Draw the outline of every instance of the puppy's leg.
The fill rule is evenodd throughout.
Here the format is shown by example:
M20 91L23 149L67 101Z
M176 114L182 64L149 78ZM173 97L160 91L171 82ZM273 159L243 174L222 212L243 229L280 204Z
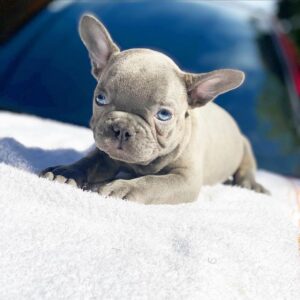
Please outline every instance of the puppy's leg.
M91 152L85 157L74 163L69 165L56 166L48 168L42 171L38 176L46 178L50 180L68 184L79 187L84 189L88 188L91 182L101 182L113 179L118 169L118 165L112 160L103 152L97 149L96 149Z
M164 175L150 175L128 180L124 180L118 179L100 187L98 191L100 195L119 198L139 203L148 204L175 204L191 202L196 200L199 192L201 184L200 185L201 180L197 180L197 176L187 176L184 174L168 174Z
M252 190L256 191L256 192L269 194L269 191L267 190L261 185L255 181L256 163L252 150L251 146L248 140L244 136L244 152L242 160L240 165L238 169L234 175L233 173L233 184L236 185Z

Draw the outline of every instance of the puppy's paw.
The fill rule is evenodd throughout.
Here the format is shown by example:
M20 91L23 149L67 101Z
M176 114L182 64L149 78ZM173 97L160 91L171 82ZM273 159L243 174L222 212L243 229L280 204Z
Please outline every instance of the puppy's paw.
M52 181L56 181L61 183L65 183L76 187L83 188L86 180L86 177L84 173L77 169L69 166L56 166L45 169L39 174L39 176L47 179Z
M260 184L256 182L255 181L252 185L252 190L256 191L256 192L265 194L270 195L271 195L270 191L265 188Z
M139 196L137 190L134 185L133 183L128 180L123 180L119 179L121 180L115 180L109 183L103 185L99 187L98 192L101 195L105 197L112 197L119 198L124 200L135 201L137 202L139 200Z
M244 178L240 180L234 182L234 184L242 187L245 188L252 190L256 192L265 194L270 195L270 192L261 185L251 178Z

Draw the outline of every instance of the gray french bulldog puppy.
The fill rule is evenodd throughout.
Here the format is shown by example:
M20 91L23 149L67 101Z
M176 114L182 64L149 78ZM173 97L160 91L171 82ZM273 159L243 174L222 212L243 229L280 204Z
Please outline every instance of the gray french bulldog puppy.
M111 196L146 204L175 204L195 201L202 186L223 182L232 176L234 184L259 192L267 192L264 188L256 182L254 177L256 165L250 144L230 115L220 107L212 102L217 96L240 86L244 80L244 73L238 70L224 69L207 73L195 74L183 72L170 58L159 52L148 49L130 49L122 52L113 41L105 26L94 17L86 14L81 18L79 28L80 36L89 53L92 66L92 73L97 81L93 102L93 115L91 121L96 147L90 154L73 164L48 168L41 173L42 177L84 188L96 190L103 196ZM132 175L132 179L116 179L121 169Z

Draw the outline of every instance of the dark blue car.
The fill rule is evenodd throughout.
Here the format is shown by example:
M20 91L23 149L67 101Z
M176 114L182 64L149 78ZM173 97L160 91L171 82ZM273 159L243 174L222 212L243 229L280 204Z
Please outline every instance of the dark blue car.
M96 83L90 73L90 65L87 53L79 38L77 30L79 17L85 12L90 12L98 16L108 28L121 49L134 48L149 48L158 50L172 57L182 69L194 72L206 72L220 68L234 68L243 70L246 74L246 80L243 86L236 90L219 97L216 101L232 114L239 124L241 129L251 141L257 158L259 167L287 175L300 177L300 76L293 46L281 30L277 21L267 15L224 2L216 4L207 2L163 1L95 1L90 2L54 1L43 9L16 32L7 38L0 46L0 109L32 114L80 125L88 126L92 107L92 94Z

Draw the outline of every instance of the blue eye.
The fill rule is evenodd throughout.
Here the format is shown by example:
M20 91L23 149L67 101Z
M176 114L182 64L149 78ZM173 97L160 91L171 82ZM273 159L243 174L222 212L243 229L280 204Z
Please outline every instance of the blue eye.
M161 121L167 121L171 119L172 118L172 114L169 110L165 109L162 109L158 111L156 115L156 118Z
M96 95L95 101L97 105L102 106L108 104L109 102L105 95L102 93L100 93L97 97Z

